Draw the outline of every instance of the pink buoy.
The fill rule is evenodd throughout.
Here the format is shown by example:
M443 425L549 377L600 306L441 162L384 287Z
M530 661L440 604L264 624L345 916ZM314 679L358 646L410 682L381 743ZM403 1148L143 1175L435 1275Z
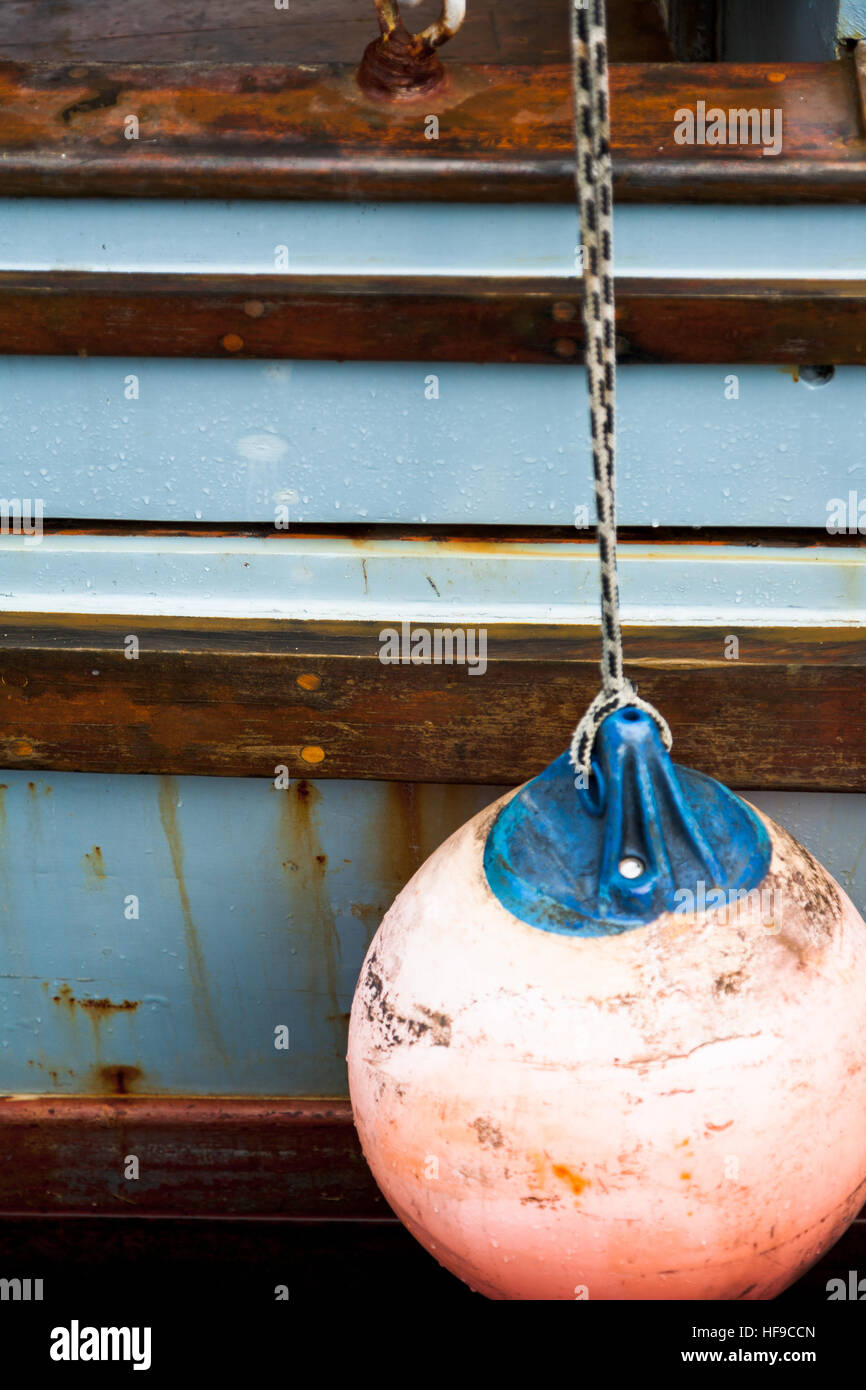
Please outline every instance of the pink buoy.
M490 830L512 793L459 829L416 873L385 917L365 960L351 1016L349 1062L352 1103L364 1153L386 1200L424 1247L472 1288L497 1299L769 1299L780 1292L837 1241L866 1196L866 927L842 889L786 832L761 815L772 848L769 869L758 890L732 906L670 912L622 934L584 938L540 930L504 908L487 881L483 859Z

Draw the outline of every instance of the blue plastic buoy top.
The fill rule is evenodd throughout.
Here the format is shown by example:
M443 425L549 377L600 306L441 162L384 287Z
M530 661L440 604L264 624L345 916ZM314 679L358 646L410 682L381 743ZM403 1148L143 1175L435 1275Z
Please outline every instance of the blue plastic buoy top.
M625 707L606 717L596 737L588 787L564 753L512 798L495 819L484 848L484 868L491 891L514 916L541 929L562 934L592 937L615 934L647 924L665 912L690 910L690 904L722 905L733 894L757 888L768 872L772 850L767 832L751 808L720 783L700 773L674 764L663 746L654 720L638 708Z

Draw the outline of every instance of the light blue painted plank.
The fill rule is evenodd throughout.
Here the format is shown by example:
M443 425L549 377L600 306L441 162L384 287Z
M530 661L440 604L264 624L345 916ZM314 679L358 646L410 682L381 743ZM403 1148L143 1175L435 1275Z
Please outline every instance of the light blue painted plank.
M127 615L132 627L137 615L395 622L402 620L446 624L598 622L598 552L594 541L522 542L499 539L482 546L455 539L433 541L369 538L362 544L335 537L212 537L46 536L38 545L8 534L0 537L0 611ZM623 618L628 624L717 625L734 632L749 626L856 626L866 624L866 551L860 547L620 544L619 565Z
M840 39L866 39L866 0L841 0L840 7L838 30Z
M345 1019L366 945L384 912L416 866L461 823L500 793L497 788L427 786L410 788L366 782L321 782L278 793L267 780L2 773L3 822L0 843L0 1092L92 1092L104 1089L103 1070L138 1067L130 1089L171 1094L333 1094L345 1091ZM866 906L866 796L761 792L747 795L797 835L836 874L862 911ZM82 1006L85 1000L135 1003L135 1010L95 1010ZM274 1028L282 1023L290 1028L290 1051L274 1050ZM128 895L139 897L139 918L125 918Z
M276 247L288 248L288 274L421 274L574 275L574 246L578 239L576 213L567 205L377 204L15 198L0 201L0 269L65 269L162 272L185 271L239 273L274 272ZM760 276L822 278L862 277L866 271L866 206L703 206L669 204L619 207L615 214L616 273L632 276Z
M42 497L47 517L155 521L274 522L278 505L288 501L292 522L570 525L577 505L593 506L584 377L563 367L239 361L227 362L0 357L0 478L3 497ZM773 367L635 367L619 370L620 520L631 525L824 526L829 501L857 488L866 496L866 368L840 368L831 382L816 389ZM439 399L425 400L425 381L432 370L439 377ZM727 400L725 382L731 372L739 377L739 399ZM139 400L124 399L125 379L138 376Z

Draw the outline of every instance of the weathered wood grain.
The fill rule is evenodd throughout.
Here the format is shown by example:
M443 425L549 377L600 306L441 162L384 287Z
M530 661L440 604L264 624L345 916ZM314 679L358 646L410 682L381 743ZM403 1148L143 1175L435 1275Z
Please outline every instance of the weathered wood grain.
M245 64L35 64L0 62L0 164L4 194L141 196L573 201L573 149L570 70L566 65L469 65L450 62L442 91L392 103L362 96L353 65L289 66ZM866 198L866 152L853 59L833 63L788 65L620 64L611 69L615 192L619 200L862 201ZM781 155L766 157L760 145L714 146L676 143L677 111L700 101L711 107L782 110L784 138ZM125 117L139 118L139 139L125 139ZM438 139L427 139L425 117L438 115Z
M0 1097L0 1132L5 1160L0 1167L0 1214L81 1215L212 1215L339 1218L392 1216L364 1161L352 1121L349 1098L233 1098L164 1097L116 1093L108 1067L104 1079L97 1078L92 1096ZM124 1156L130 1152L144 1155L144 1181L129 1184L124 1178Z
M212 61L358 62L364 47L377 32L373 0L292 0L288 8L277 9L272 3L239 5L238 0L207 0L184 4L179 0L151 0L147 5L131 6L124 0L50 0L4 0L0 7L0 53L20 58L60 61L79 59L149 62ZM559 0L471 0L464 23L451 49L461 62L566 61L569 53L568 7ZM608 0L609 46L613 61L664 61L672 56L655 0ZM430 0L420 11L404 10L407 22L428 20L436 11Z
M465 665L383 665L379 658L384 623L307 623L6 615L0 627L0 763L7 767L113 772L274 777L276 766L286 766L290 776L513 784L533 775L567 746L574 725L598 688L598 629L532 626L487 628L487 671L473 677ZM675 759L742 787L861 791L866 789L866 640L859 629L744 629L739 636L739 660L726 660L723 629L638 627L625 630L626 669L644 696L661 707L675 732ZM139 659L126 659L123 641L132 633L140 639Z
M549 278L226 275L0 271L0 353L38 355L289 358L294 359L472 362L573 363L582 361L584 337L578 283ZM866 364L866 281L704 281L620 278L617 283L618 358L621 362L772 363Z

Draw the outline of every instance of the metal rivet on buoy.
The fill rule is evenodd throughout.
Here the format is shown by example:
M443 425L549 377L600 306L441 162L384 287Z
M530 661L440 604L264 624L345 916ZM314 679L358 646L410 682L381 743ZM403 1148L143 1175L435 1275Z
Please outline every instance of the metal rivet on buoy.
M244 345L243 339L238 335L234 333L225 334L221 340L221 344L228 352L235 352L240 350Z
M575 318L577 312L577 308L574 304L567 301L558 301L552 305L552 316L556 322L568 322Z
M620 861L618 866L620 874L625 878L630 880L634 880L642 876L645 871L646 866L642 860L635 856L627 856Z
M562 357L574 357L578 351L578 344L574 339L564 338L555 340L554 349L557 354Z
M251 300L244 303L244 311L249 317L258 318L262 316L264 312L264 304L258 300Z

